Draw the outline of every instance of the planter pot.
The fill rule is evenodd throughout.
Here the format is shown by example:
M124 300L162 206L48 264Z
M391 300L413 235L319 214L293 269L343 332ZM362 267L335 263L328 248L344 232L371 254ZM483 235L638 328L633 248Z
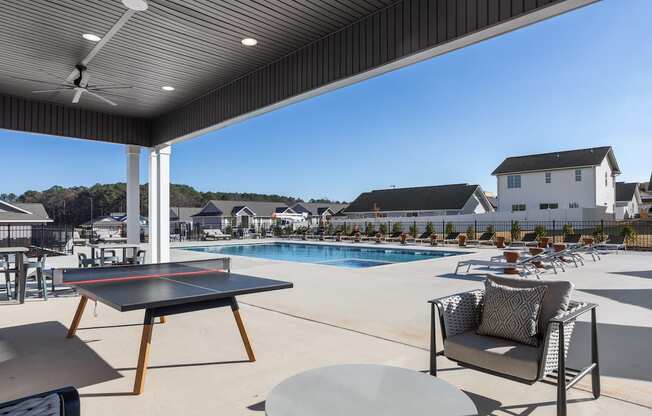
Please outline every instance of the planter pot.
M361 236L359 232L356 232L354 235L354 242L360 242L361 240Z
M302 234L301 237L302 240L306 240L307 239L305 234Z
M459 235L458 240L458 241L460 247L465 247L466 245L466 239L467 239L466 235Z
M339 234L336 234L335 239L335 241L340 242L341 240L341 233L337 233Z
M559 252L564 250L567 248L566 244L560 243L556 243L552 245L555 252ZM565 259L562 255L560 258L561 261L565 261Z
M400 240L401 244L405 245L406 243L407 235L404 233L403 232L400 236Z
M436 246L437 244L437 237L439 237L435 234L431 234L430 238L430 242L431 246Z
M591 246L594 244L594 238L590 237L586 237L582 239L584 244L584 245Z
M539 248L547 248L550 242L550 237L540 237L539 242Z
M382 240L382 234L378 233L376 233L375 238L375 240L376 244L380 244Z
M545 251L545 248L539 247L533 247L529 248L529 253L533 256L539 255ZM538 268L543 268L543 264L540 262L533 262L534 265Z
M503 236L498 236L497 238L496 236L495 243L497 248L505 248L505 237Z
M516 251L505 251L503 255L508 263L515 263L519 260L520 256L520 253ZM518 270L514 268L506 268L505 270L505 274L518 274Z

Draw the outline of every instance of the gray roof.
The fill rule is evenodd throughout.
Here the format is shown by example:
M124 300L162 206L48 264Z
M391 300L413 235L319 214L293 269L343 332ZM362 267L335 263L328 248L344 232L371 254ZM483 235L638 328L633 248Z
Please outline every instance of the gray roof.
M170 207L170 217L172 221L186 222L190 222L192 216L200 212L202 208L200 207Z
M0 201L0 223L35 223L52 222L43 205L39 203L19 203Z
M280 202L256 201L238 201L216 200L210 200L199 212L192 216L211 216L220 215L229 216L233 215L243 208L246 207L253 212L256 216L265 217L271 217L276 213L278 208L281 208L281 212L290 208L286 203Z
M628 202L632 200L635 196L636 190L639 184L638 183L634 183L616 182L616 201L623 202Z
M334 214L338 212L344 208L348 206L348 204L324 203L311 203L301 202L293 205L292 207L296 212L301 213L306 212L312 216L318 216L323 214L325 210L329 209Z
M600 147L556 152L540 154L528 155L507 158L491 173L493 175L533 171L550 170L579 167L596 166L601 164L605 157L609 156L612 169L620 174L611 146Z
M472 195L480 189L479 185L459 184L406 188L375 190L361 194L343 211L345 214L357 212L392 211L424 211L453 210L462 209Z

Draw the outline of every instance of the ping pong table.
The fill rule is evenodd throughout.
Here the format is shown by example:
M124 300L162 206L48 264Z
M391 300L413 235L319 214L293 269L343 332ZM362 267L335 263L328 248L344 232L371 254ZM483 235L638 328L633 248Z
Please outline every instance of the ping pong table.
M102 303L122 312L138 310L145 310L138 362L133 391L134 394L142 394L144 387L148 357L151 343L154 320L157 316L162 324L166 322L166 316L215 308L230 307L234 317L250 363L256 359L240 315L236 296L253 293L291 288L293 283L230 273L230 258L139 265L131 265L88 268L68 268L55 270L53 276L56 283L74 287L81 297L68 332L68 338L74 337L89 299Z

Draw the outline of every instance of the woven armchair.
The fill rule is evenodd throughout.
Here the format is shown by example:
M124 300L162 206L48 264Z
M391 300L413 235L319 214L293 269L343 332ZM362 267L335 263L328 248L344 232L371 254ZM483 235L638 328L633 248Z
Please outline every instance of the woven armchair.
M436 357L442 355L462 366L522 383L533 384L547 377L555 378L557 382L557 416L565 416L567 404L566 391L588 374L592 373L592 391L596 400L600 395L600 386L596 321L596 304L571 302L566 311L548 321L547 328L538 348L511 341L475 334L480 322L484 298L484 290L475 290L428 301L431 305L431 318L430 375L437 376ZM566 359L576 321L579 316L591 311L591 364L583 369L573 369L566 366ZM443 351L436 352L436 323L438 319L444 346Z

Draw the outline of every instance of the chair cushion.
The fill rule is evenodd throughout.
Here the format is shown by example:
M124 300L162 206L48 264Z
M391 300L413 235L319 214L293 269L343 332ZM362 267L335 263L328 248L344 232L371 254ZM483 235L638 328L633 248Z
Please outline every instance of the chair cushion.
M551 319L568 309L574 285L568 281L534 280L523 278L501 277L490 275L486 275L488 279L500 285L518 288L530 288L540 286L546 286L546 293L542 301L539 318L539 327L538 334L540 338L545 336L548 324Z
M525 380L536 381L539 369L539 363L542 353L540 347L535 347L509 340L476 334L475 331L468 331L458 335L446 338L444 345L445 356L453 360L468 364L476 367L519 378Z
M500 285L490 280L485 280L485 295L481 321L477 330L478 334L508 339L534 346L538 346L539 342L537 335L539 312L546 289L544 285L531 288L516 288Z
M61 415L61 404L59 394L53 393L44 397L33 397L19 402L19 403L6 407L0 407L0 416L57 416Z

